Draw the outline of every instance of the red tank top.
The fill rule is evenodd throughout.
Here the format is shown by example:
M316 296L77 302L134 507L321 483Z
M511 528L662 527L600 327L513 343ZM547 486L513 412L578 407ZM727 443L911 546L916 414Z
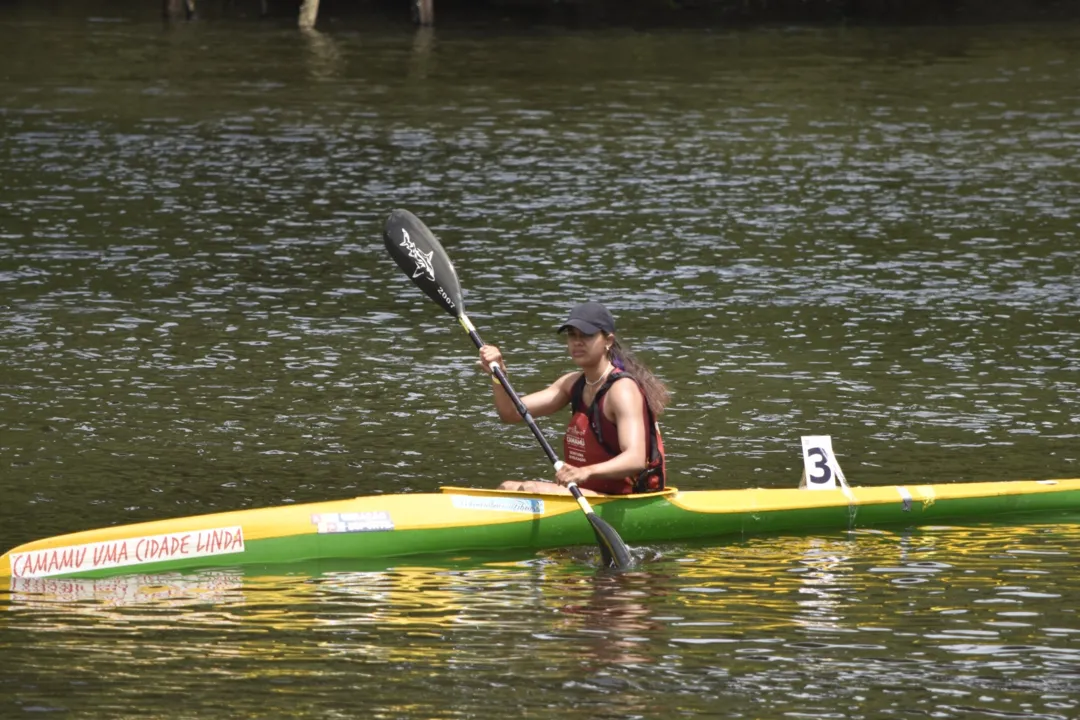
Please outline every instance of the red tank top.
M597 392L590 406L586 408L583 403L584 377L579 378L572 389L571 398L572 415L564 439L564 459L567 464L578 467L600 463L611 459L619 454L617 426L603 415L604 396L614 382L622 378L635 379L624 372L615 370ZM663 489L665 472L662 440L646 401L642 394L642 414L649 456L649 465L638 478L629 476L624 478L592 478L582 483L580 487L607 494L629 494L635 492L647 492Z

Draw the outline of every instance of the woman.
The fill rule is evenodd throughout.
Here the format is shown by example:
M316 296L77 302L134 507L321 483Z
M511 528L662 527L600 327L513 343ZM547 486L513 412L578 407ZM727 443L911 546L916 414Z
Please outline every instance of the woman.
M564 466L556 473L555 482L562 487L553 490L551 483L534 481L506 481L499 489L533 492L568 492L564 486L573 481L587 495L659 491L665 485L665 466L662 440L656 419L662 412L669 398L666 386L617 341L613 316L601 303L587 302L573 308L559 332L565 332L568 352L578 370L565 374L545 389L522 397L522 401L533 417L551 415L570 404L572 415L564 440ZM512 401L493 375L494 405L504 423L520 421L521 417ZM502 355L497 347L488 345L480 349L480 363L487 373L496 364L506 371Z

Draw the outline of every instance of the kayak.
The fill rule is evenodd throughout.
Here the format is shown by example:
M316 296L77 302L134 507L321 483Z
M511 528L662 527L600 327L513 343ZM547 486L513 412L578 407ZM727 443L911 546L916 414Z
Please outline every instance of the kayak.
M254 567L315 560L365 560L486 550L528 552L542 549L596 544L593 530L570 495L444 487L439 492L366 496L341 500L217 513L119 526L68 534L23 544L0 556L0 578L101 577L131 573L183 572L211 568ZM896 486L840 487L833 489L753 489L681 491L673 488L650 494L590 497L593 509L631 545L693 541L768 533L797 533L964 522L1001 521L1039 513L1080 511L1080 479Z

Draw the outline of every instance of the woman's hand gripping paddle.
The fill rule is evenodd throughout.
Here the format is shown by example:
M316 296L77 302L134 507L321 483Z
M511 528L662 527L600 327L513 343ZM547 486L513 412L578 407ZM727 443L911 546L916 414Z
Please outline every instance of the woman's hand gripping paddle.
M484 344L464 310L460 285L454 268L444 249L428 228L411 212L399 209L392 212L385 222L384 237L387 251L404 272L435 302L458 320L478 349ZM596 515L576 484L571 482L567 487L585 514L596 535L605 565L624 569L630 567L632 559L629 549L612 526ZM563 464L544 437L534 419L511 386L503 370L496 366L493 373L510 398L556 470Z

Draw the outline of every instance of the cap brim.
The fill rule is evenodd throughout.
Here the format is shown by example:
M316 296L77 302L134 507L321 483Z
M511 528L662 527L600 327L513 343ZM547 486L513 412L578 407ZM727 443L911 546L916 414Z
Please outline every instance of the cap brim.
M572 319L569 320L559 328L558 332L561 333L571 326L589 335L595 334L601 331L602 328L580 319Z

